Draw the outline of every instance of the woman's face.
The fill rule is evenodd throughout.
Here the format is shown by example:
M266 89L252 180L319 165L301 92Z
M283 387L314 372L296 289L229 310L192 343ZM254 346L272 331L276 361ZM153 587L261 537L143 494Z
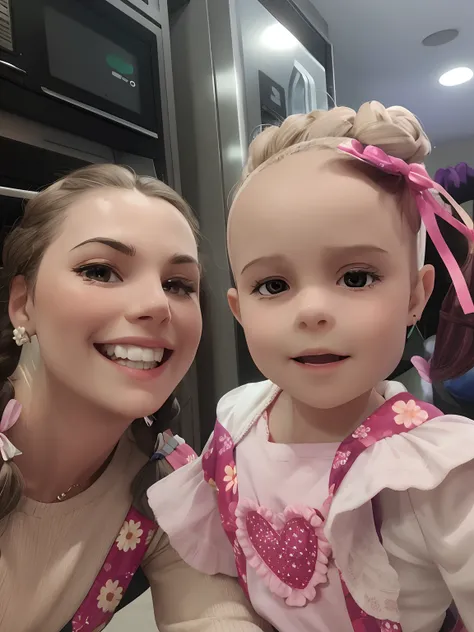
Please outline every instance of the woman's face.
M34 294L29 294L26 306L27 330L37 335L45 372L56 385L97 408L130 420L153 413L158 410L184 376L192 363L200 340L202 323L198 296L200 277L196 240L188 223L176 208L166 201L145 196L137 191L104 188L82 195L69 209L57 236L45 253L39 268Z

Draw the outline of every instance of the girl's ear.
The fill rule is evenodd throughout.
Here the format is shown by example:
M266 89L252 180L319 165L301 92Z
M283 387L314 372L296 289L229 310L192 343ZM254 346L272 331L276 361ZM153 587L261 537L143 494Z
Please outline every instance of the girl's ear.
M435 278L435 268L431 265L425 265L418 273L418 280L415 287L412 292L407 320L407 327L414 325L419 320L432 293L434 288Z
M237 321L241 324L240 304L239 299L238 292L236 288L232 288L228 290L227 297L229 306L233 314Z

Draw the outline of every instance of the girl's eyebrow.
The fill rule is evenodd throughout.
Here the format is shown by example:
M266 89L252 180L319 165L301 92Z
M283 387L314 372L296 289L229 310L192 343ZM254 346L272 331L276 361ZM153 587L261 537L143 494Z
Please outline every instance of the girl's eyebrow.
M324 248L325 252L324 254L331 256L338 255L346 255L377 254L388 255L387 251L379 247L372 244L354 244L356 245L344 246L329 246ZM261 263L283 263L287 261L285 256L277 254L273 254L260 257L252 260L243 267L241 271L241 275L253 265Z

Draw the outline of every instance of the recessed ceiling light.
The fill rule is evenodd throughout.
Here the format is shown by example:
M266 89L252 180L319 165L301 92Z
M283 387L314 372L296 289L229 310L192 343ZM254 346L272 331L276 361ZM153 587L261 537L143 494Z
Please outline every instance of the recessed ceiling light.
M443 74L439 79L439 83L444 86L450 87L459 85L467 82L471 80L474 76L474 72L470 68L466 67L459 67L451 70Z
M281 51L286 50L294 50L298 45L298 41L288 29L278 22L268 27L262 32L261 41L264 46L272 50L277 50Z
M455 29L445 29L431 34L423 39L422 43L424 46L431 47L440 46L448 43L454 40L459 34L459 30Z

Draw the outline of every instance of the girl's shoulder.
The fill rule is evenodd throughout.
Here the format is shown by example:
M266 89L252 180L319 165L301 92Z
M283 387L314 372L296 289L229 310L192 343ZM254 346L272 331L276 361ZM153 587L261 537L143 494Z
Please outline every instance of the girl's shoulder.
M159 525L168 536L172 546L188 564L205 573L212 574L219 573L236 576L236 571L233 550L222 527L220 512L217 504L216 487L212 478L207 471L211 461L209 457L214 457L223 450L231 453L235 445L243 438L254 422L267 407L280 390L267 381L241 386L223 396L217 405L217 419L214 431L200 456L153 485L148 491L148 501Z
M397 602L400 586L398 575L389 562L386 551L380 540L374 512L379 497L382 508L381 522L384 545L390 538L398 516L400 524L396 529L398 534L407 532L410 546L417 549L420 559L427 555L425 543L429 542L429 548L434 551L455 527L460 514L454 511L455 499L466 498L463 527L474 534L474 512L470 509L474 504L474 495L471 491L474 472L474 420L455 415L445 415L422 402L418 402L406 393L400 398L387 403L396 415L395 423L400 424L400 432L379 438L358 455L333 498L325 529L326 536L332 545L334 556L352 595L358 604L371 614L371 603L382 609L383 617L390 618L389 605ZM433 534L434 517L442 527L437 534ZM428 521L422 520L423 515L430 516ZM418 528L417 537L412 536Z
M234 444L237 445L258 419L271 404L280 392L280 388L268 380L258 382L245 384L234 389L223 396L219 401L217 407L217 417L215 431L224 432L229 434Z

